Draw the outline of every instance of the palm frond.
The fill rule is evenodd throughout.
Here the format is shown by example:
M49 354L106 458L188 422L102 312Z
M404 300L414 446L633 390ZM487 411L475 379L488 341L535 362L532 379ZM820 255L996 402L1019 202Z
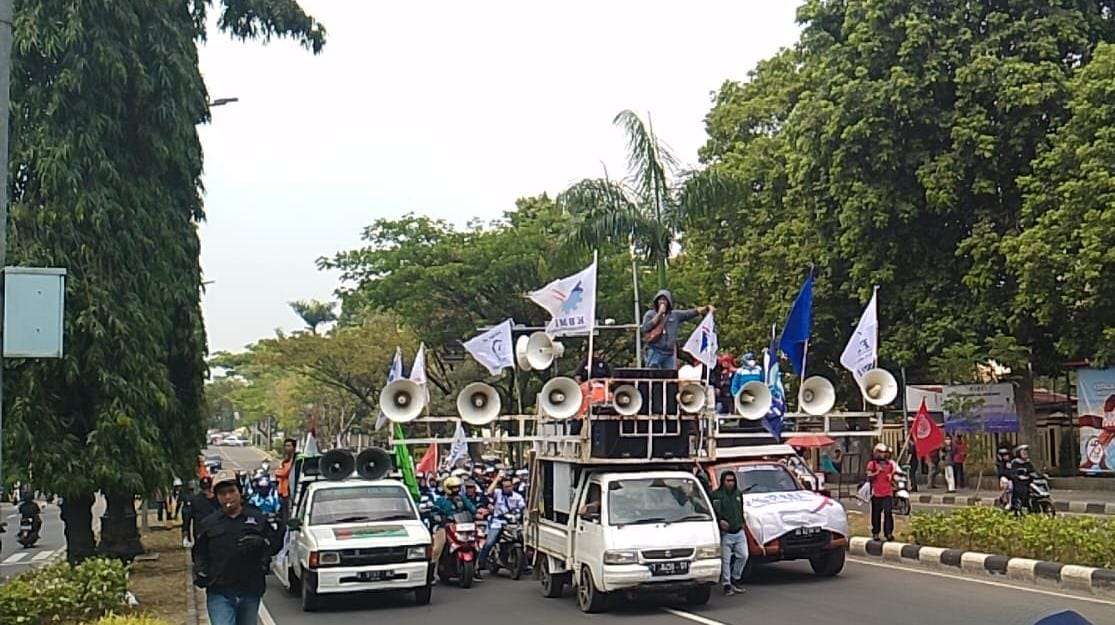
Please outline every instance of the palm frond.
M562 247L578 251L598 248L620 241L630 241L643 255L648 255L650 249L657 249L662 238L662 226L650 216L644 213L622 185L607 179L587 179L573 185L557 197L557 201L568 216L568 225L562 236Z
M612 120L615 125L624 129L628 137L627 156L628 166L633 188L639 197L643 198L645 203L656 219L660 219L665 204L671 196L670 178L679 169L679 163L667 147L658 140L648 119L647 124L633 111L623 110Z
M679 193L676 207L666 219L675 231L683 228L686 219L704 216L716 210L741 204L747 199L747 187L743 180L718 168L707 168L702 170L686 172L681 176L684 180Z

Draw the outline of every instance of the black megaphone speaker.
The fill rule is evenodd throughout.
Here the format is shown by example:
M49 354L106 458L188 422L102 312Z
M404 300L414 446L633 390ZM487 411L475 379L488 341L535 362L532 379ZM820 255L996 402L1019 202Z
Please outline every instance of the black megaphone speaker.
M355 471L362 478L370 480L376 480L381 479L390 473L393 468L393 462L391 456L386 450L376 447L372 447L363 450L355 457Z
M351 453L345 450L337 449L333 449L322 455L319 460L320 474L324 479L332 481L338 481L343 480L352 475L355 469L355 460Z

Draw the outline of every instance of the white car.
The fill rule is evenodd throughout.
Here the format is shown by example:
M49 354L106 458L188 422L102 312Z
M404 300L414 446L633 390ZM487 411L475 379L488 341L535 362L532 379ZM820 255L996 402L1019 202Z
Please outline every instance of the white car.
M244 447L249 445L249 441L246 439L236 435L225 436L221 441L219 445L226 446Z
M431 599L434 569L430 563L431 537L408 490L400 481L385 479L381 480L349 479L342 481L317 481L307 484L288 526L286 545L273 561L272 569L288 592L300 594L304 612L316 610L323 595L360 592L401 590L414 592L417 605L427 604Z

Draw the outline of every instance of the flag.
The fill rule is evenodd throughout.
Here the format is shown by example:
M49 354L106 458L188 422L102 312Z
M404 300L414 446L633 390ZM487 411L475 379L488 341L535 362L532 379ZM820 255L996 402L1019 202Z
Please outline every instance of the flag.
M387 378L388 384L402 377L402 371L403 367L401 347L397 347ZM387 417L381 408L374 427L376 431L380 430L387 422Z
M774 328L772 326L771 344L764 354L764 369L765 381L771 393L771 408L761 422L775 440L780 442L783 428L783 418L785 414L785 390L781 379L780 362L777 342L775 338Z
M595 328L595 316L597 265L595 259L585 270L568 277L554 280L542 288L527 294L531 300L549 312L552 318L545 331L552 337L589 334Z
M423 474L435 473L438 468L438 447L436 443L431 443L416 467L416 473Z
M447 458L447 465L451 468L460 460L468 456L468 447L466 437L467 436L461 421L457 421L456 430L452 442L449 454Z
M719 348L713 313L709 311L682 348L710 369L715 367L717 354Z
M499 375L504 368L509 367L514 368L512 333L513 320L509 318L502 323L467 341L463 345L473 358L487 369L491 375Z
M923 399L914 419L913 426L913 435L916 452L919 458L924 458L928 456L934 451L943 447L945 438L944 430L930 417L925 400Z
M411 455L407 446L403 441L405 440L405 435L401 424L396 423L394 427L395 443L395 463L403 478L403 481L415 502L419 501L420 496L419 488Z
M786 354L798 376L805 376L805 346L810 337L812 317L812 301L813 271L811 268L809 274L802 286L786 321L779 344L781 351Z
M416 354L409 379L421 387L427 407L428 406L430 397L429 396L428 380L426 375L425 358L425 346L423 342Z
M875 366L878 355L878 349L877 292L873 294L861 317L851 338L845 348L840 358L840 364L850 371L861 386L864 374Z

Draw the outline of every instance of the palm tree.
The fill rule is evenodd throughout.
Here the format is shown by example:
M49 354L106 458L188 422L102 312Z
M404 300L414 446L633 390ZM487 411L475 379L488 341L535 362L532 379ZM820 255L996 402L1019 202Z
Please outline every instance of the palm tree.
M291 308L303 321L307 327L312 333L317 334L318 327L324 324L331 322L336 321L337 317L334 311L336 304L333 302L326 302L318 300L299 300L288 303Z
M646 124L631 110L623 110L612 122L625 130L628 138L627 153L628 177L620 182L605 178L581 180L558 195L558 201L572 220L565 237L567 247L579 250L599 248L610 242L627 239L633 254L656 266L659 288L667 288L666 271L672 248L689 217L713 207L724 205L742 198L742 186L717 169L683 171L679 162L654 133L648 116Z

